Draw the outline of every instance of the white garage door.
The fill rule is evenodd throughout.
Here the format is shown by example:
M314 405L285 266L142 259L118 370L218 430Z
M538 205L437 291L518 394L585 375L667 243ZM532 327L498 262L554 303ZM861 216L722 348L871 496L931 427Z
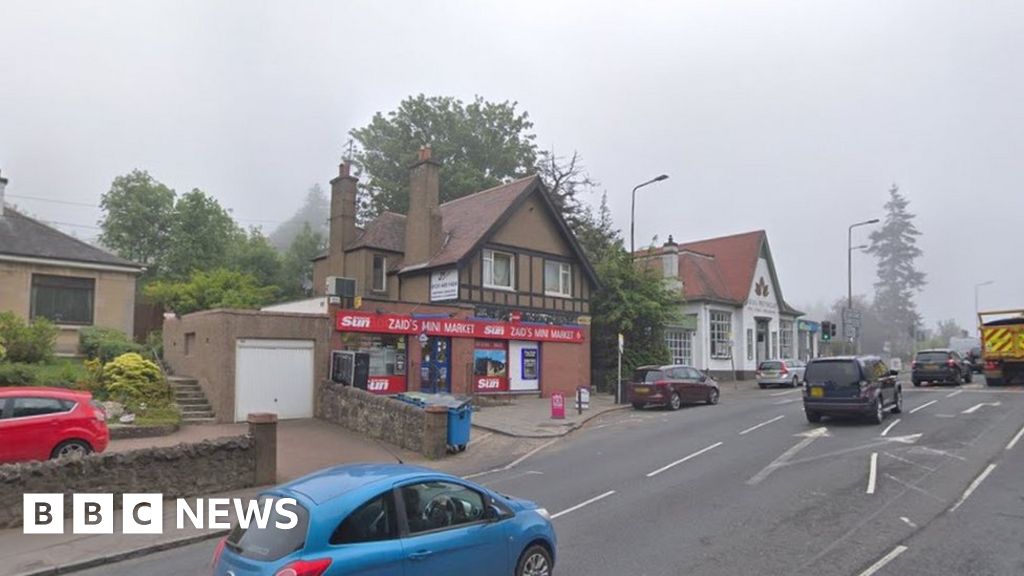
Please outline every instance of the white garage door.
M314 342L309 340L285 340L237 339L236 347L235 421L244 421L250 412L274 412L280 419L313 417L314 367Z

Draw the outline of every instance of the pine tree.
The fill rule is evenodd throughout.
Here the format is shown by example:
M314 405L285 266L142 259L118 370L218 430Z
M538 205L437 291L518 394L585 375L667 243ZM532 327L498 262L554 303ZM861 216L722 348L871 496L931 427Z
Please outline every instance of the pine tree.
M870 234L870 246L868 251L878 259L874 306L882 323L885 339L891 344L894 355L909 355L913 348L914 336L921 324L921 317L917 311L914 296L926 285L925 274L915 268L915 261L923 252L916 246L917 239L921 234L913 223L914 215L908 211L909 202L894 183L890 191L890 199L885 205L886 215L883 226Z

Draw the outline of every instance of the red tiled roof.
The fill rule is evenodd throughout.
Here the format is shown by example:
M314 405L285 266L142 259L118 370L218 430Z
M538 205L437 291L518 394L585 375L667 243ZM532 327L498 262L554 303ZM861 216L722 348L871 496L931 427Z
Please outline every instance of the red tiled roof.
M689 299L709 298L729 300L740 304L746 301L752 284L762 244L766 237L765 231L759 230L751 232L697 241L679 245L680 253L680 276L684 283L684 298ZM694 252L711 256L714 260L686 255L686 251ZM698 259L705 261L702 265L696 265L690 261ZM690 270L689 278L684 274L684 270Z

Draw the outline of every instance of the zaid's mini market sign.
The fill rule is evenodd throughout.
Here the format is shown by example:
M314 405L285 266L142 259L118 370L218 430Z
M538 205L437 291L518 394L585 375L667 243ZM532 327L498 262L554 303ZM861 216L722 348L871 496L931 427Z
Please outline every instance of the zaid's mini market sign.
M336 318L336 330L343 332L357 332L414 335L422 334L447 337L539 341L582 344L584 340L583 329L575 326L557 326L522 324L494 321L435 318L424 319L401 315L344 310L338 312Z

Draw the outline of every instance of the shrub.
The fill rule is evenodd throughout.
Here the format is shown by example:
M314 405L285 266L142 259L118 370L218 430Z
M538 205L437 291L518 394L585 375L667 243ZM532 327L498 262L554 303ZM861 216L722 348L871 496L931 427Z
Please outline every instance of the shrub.
M0 338L6 349L6 360L11 362L38 363L44 362L52 356L58 332L57 327L47 320L42 318L35 319L30 325L12 312L0 312Z
M24 386L36 384L36 373L30 365L15 363L0 363L0 387L7 386Z
M6 349L3 343L2 339L0 339L0 362L4 361L6 357Z
M140 354L132 352L121 355L104 365L102 380L109 398L126 405L132 410L138 410L141 404L152 406L168 404L171 397L171 392L159 367L154 363L143 358Z
M98 359L104 363L109 362L121 355L132 352L139 353L143 352L144 348L130 339L122 332L116 329L100 327L88 327L79 330L79 351L89 358Z

